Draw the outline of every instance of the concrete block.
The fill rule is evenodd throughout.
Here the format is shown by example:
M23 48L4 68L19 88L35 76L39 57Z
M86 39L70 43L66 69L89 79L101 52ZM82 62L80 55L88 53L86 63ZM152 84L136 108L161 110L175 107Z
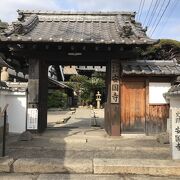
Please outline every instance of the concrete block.
M0 172L10 172L11 168L11 164L12 165L14 161L13 158L3 157L5 158L0 158Z
M92 173L93 169L92 168L92 162L91 160L81 159L62 159L44 158L29 158L31 159L25 158L21 158L23 159L18 159L14 164L14 172L19 173Z
M166 160L162 160L144 159L94 159L93 163L94 169L94 173L97 174L128 174L145 175L164 176L180 176L180 161Z

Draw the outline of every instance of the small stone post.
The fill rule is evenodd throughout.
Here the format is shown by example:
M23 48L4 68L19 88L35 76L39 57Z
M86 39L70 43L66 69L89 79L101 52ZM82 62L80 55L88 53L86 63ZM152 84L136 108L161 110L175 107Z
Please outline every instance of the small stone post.
M178 85L176 85L172 86L168 93L166 94L166 98L169 99L170 105L170 115L168 120L171 121L167 124L169 124L169 137L171 148L171 153L172 159L176 160L180 160L180 84Z
M99 91L98 91L96 95L97 107L97 109L100 109L100 107L101 95Z

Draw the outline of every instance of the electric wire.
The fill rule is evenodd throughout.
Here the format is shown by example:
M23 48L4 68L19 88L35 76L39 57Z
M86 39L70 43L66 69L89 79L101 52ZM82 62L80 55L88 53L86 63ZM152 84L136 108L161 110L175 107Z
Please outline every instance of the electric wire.
M152 36L156 30L162 19L166 11L170 4L171 0L168 0L168 3L167 3L165 8L158 21L155 27L150 36L151 38Z
M178 0L174 0L174 5L172 5L172 7L169 12L169 14L167 16L166 21L165 21L163 26L162 27L161 32L164 32L164 30L166 26L168 21L171 17L175 10L178 6L180 4L178 4L180 1Z
M145 27L146 21L147 20L152 7L154 0L151 0L151 4L150 5L147 13L143 24L144 24Z
M149 32L150 34L153 28L154 28L159 16L160 16L160 14L163 9L164 5L166 1L167 0L162 1L162 4L159 5L161 5L157 14L157 15L152 23L151 31Z
M149 27L151 25L153 18L154 20L155 14L155 13L157 9L159 2L159 0L156 0L155 4L150 17L147 25Z
M139 13L139 20L140 20L143 10L145 2L145 0L143 0L140 12Z
M142 5L142 1L144 0L141 0L140 3L137 13L137 21L139 18L139 13Z

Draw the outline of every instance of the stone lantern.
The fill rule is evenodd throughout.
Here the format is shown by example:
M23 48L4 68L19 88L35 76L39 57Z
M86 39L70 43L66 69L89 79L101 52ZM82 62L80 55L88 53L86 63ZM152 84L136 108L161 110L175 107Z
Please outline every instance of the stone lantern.
M100 109L100 107L101 95L99 91L98 91L96 95L97 107L97 109Z

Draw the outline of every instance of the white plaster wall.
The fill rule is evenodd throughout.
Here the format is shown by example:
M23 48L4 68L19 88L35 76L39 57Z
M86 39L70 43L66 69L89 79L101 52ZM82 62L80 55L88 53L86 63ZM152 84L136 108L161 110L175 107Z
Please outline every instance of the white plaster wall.
M169 88L171 87L171 83L149 83L149 103L152 104L167 104L167 102L163 95L164 93L168 92Z
M4 111L3 110L6 104L6 96L8 92L7 92L3 90L4 91L0 91L0 111ZM4 117L0 116L0 127L4 126L3 125L3 118Z
M1 93L0 96L0 106L1 112L4 108L5 104L5 95Z
M9 104L7 112L8 116L9 128L9 132L16 133L22 133L26 128L26 97L25 92L17 92L15 93L10 93L7 95L6 96L6 103Z

